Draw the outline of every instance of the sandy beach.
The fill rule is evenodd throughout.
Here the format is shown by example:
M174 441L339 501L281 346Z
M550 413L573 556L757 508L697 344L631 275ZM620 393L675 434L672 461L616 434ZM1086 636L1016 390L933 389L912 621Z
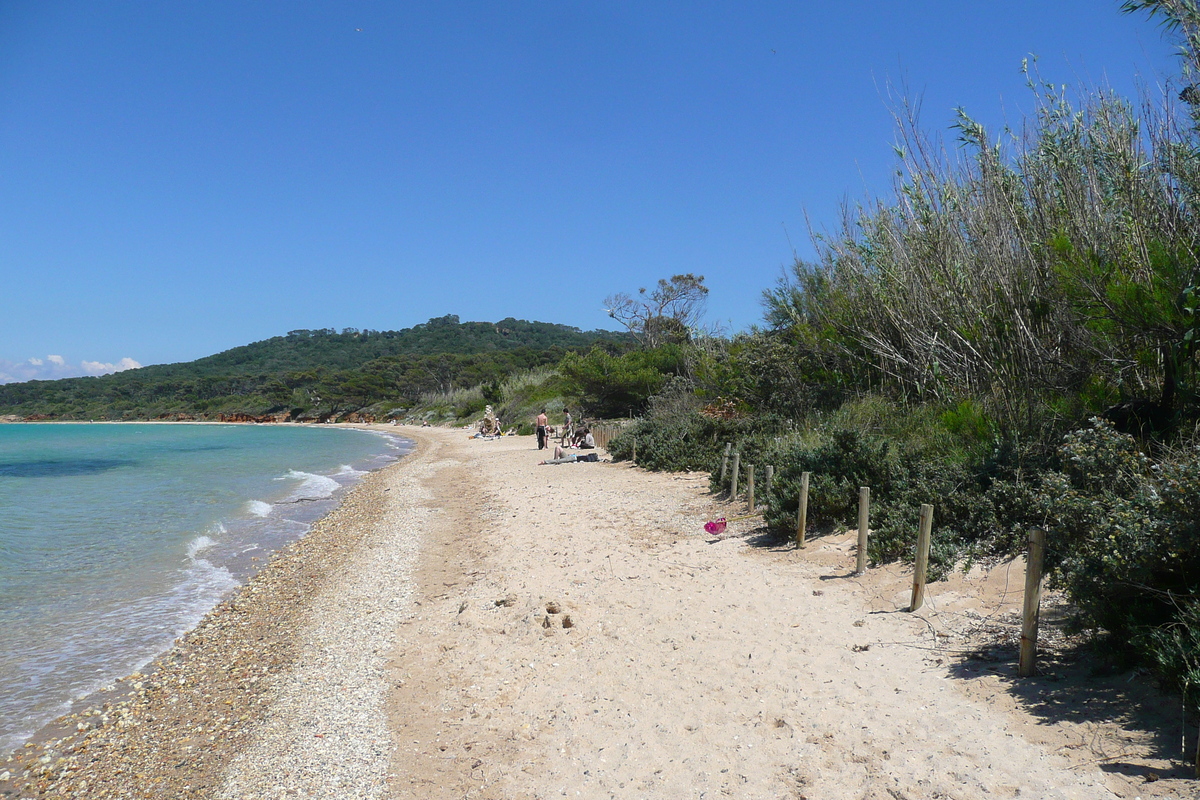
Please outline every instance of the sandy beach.
M0 796L124 798L790 798L824 799L1200 797L1180 760L1180 708L1140 677L1099 673L1056 631L1054 602L1047 605L1048 652L1039 678L1018 680L1014 661L1024 567L1016 561L930 585L925 609L908 614L911 571L896 564L853 578L854 537L838 531L812 539L803 551L768 537L754 519L732 524L720 540L703 533L704 521L741 511L708 495L706 474L653 474L620 462L543 466L531 436L477 441L458 430L387 427L419 442L415 453L365 479L301 541L289 547L147 670L96 696L88 709L59 721L0 768Z

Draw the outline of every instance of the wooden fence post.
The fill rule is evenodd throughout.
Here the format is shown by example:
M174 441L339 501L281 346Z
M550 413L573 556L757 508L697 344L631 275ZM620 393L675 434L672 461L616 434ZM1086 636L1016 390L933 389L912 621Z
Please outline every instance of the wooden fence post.
M1028 535L1028 545L1026 575L1019 662L1019 677L1032 677L1036 672L1036 649L1038 634L1041 581L1046 539L1046 532L1039 528L1032 528Z
M765 473L763 483L762 494L765 500L769 505L769 500L772 488L774 475L774 470L773 465L767 465L765 468Z
M796 541L798 549L805 547L807 518L808 495L810 478L811 472L803 472L801 476L797 521Z
M870 487L860 487L859 498L857 553L855 576L865 574L868 540L868 535L870 492Z
M740 460L740 453L735 450L733 454L733 459L731 471L731 478L730 499L736 498L738 487Z
M920 521L914 566L913 588L909 611L917 611L923 604L926 581L933 512L933 506L929 504L922 504L920 511Z
M637 461L637 443L636 438L631 438L631 446L632 450L631 459L632 463L636 465Z
M727 470L728 462L731 450L731 443L726 442L724 453L722 458L720 474L718 482L718 486L724 486Z
M749 464L747 467L747 504L749 513L755 513L755 465Z

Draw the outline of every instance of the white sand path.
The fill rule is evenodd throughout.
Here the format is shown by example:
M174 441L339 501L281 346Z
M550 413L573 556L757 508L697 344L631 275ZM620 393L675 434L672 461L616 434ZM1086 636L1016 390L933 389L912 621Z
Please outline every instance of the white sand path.
M954 690L948 667L922 657L922 651L883 643L922 644L926 624L905 613L869 613L879 602L857 579L821 579L847 572L812 563L795 551L761 558L740 538L711 543L701 530L707 508L704 476L650 474L623 464L538 465L528 438L474 443L455 432L434 434L466 463L485 497L471 510L474 580L449 587L426 603L400 634L398 668L396 790L400 797L547 798L551 797L930 798L1022 797L1095 799L1114 796L1097 766L1081 768L1024 739L1011 724L1011 717ZM429 701L414 714L414 697Z

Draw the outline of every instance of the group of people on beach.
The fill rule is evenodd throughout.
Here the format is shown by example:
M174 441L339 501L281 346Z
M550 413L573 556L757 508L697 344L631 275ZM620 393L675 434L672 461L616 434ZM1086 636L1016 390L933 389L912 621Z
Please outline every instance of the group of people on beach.
M571 447L582 449L595 449L595 439L589 428L585 427L575 429L569 408L563 408L564 422L560 430L560 443L554 447L554 457L540 462L538 464L552 464L571 463L581 459L577 454L567 454L564 448ZM543 408L536 418L535 425L539 450L548 449L553 429L548 424L547 410Z

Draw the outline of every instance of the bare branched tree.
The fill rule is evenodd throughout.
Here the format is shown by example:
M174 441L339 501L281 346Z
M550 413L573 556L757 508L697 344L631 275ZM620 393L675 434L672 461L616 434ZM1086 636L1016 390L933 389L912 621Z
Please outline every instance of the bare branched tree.
M626 327L643 346L652 348L666 343L688 341L692 331L699 325L704 315L709 290L704 284L704 276L687 273L672 276L669 280L660 279L654 289L640 288L636 297L623 292L605 298L608 315Z

